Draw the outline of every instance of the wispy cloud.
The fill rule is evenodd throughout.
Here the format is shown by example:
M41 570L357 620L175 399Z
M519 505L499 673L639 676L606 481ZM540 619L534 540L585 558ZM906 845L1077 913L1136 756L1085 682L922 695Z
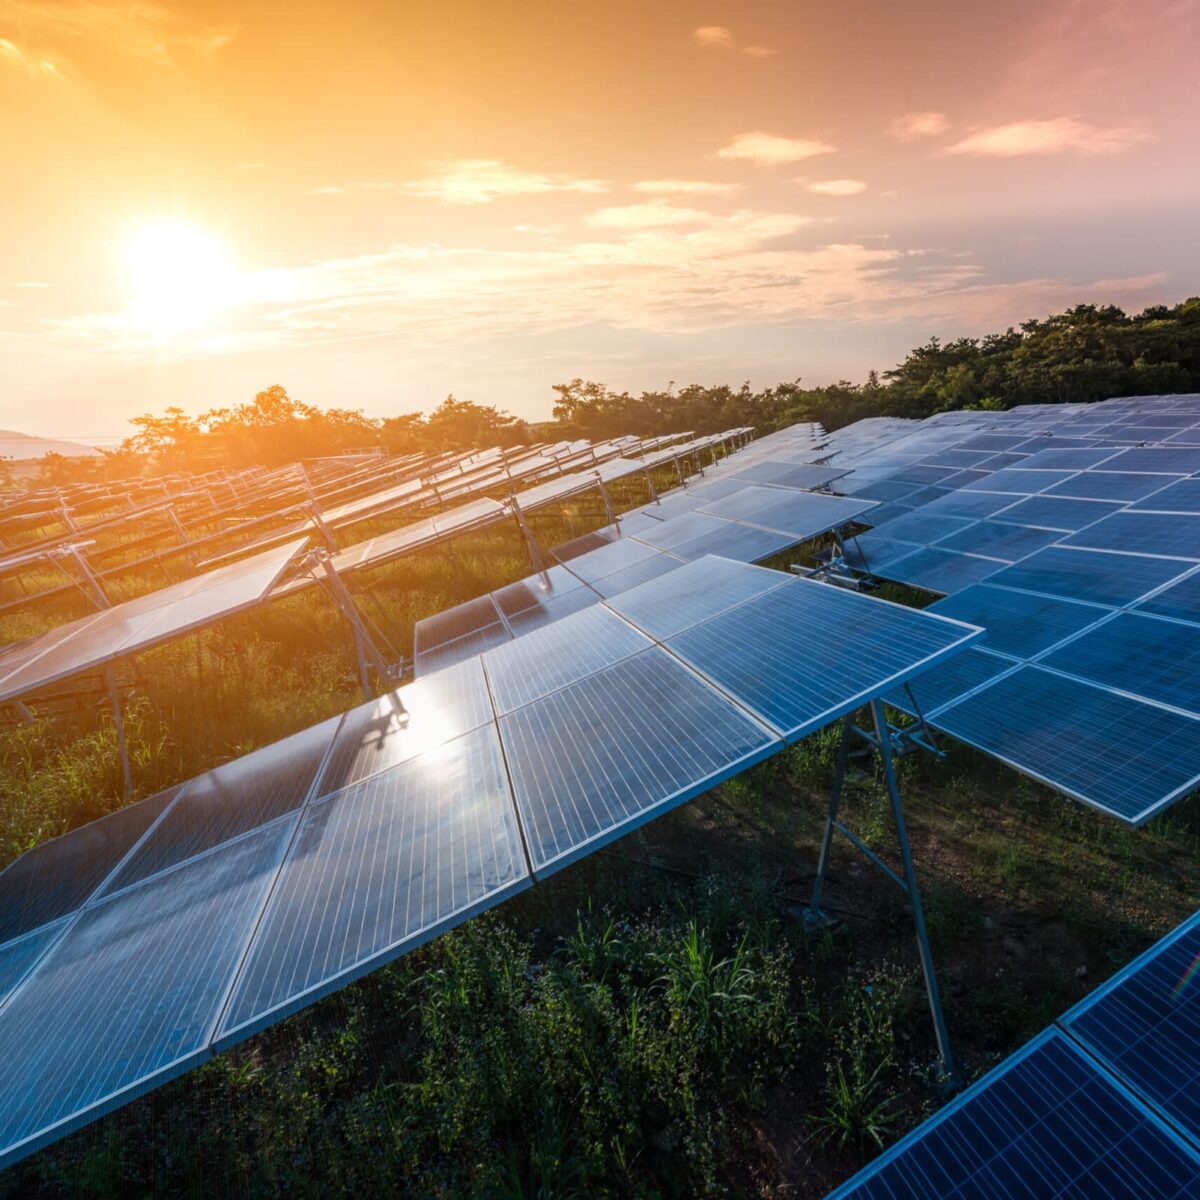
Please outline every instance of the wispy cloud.
M806 185L808 191L816 194L841 197L858 195L866 191L868 186L864 181L853 179L835 179L830 180L811 182Z
M786 137L763 132L753 132L740 135L716 152L719 159L747 161L759 166L773 166L789 164L820 155L834 152L836 148L828 143L815 139Z
M687 225L709 224L720 221L720 217L710 212L658 202L654 203L607 207L590 214L586 219L586 224L599 229L630 230L653 229Z
M778 50L772 48L756 45L751 45L743 48L743 53L751 58L762 59L773 57L778 54Z
M731 195L740 190L740 185L734 183L698 180L660 179L635 182L632 190L645 194L656 195Z
M699 45L706 48L730 48L735 44L732 32L729 28L721 26L703 26L694 29L692 33L693 40Z
M0 37L0 63L34 74L52 77L57 77L61 74L55 63L47 58L36 55L23 49L8 38Z
M1132 126L1098 127L1071 116L1051 119L1020 121L978 130L945 149L945 154L1002 157L1072 153L1085 156L1118 153L1153 139L1147 132Z
M171 65L179 54L208 56L228 45L235 35L236 27L229 24L214 25L191 21L180 13L145 0L0 0L0 24L22 30L26 38L37 47L69 41L87 42L115 53Z
M891 136L900 140L914 140L920 138L941 135L947 131L950 123L945 113L937 111L922 111L909 113L897 117L891 122L890 132Z
M509 197L562 192L597 194L607 192L611 186L605 181L562 174L552 174L525 170L514 167L500 160L477 159L473 160L442 160L433 164L434 171L423 179L412 180L393 185L378 185L410 195L430 198L457 205L480 205Z

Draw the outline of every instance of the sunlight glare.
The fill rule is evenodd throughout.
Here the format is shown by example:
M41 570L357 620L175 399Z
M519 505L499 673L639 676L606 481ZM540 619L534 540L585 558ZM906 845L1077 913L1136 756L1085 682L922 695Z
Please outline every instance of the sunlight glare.
M201 329L234 300L235 267L229 252L217 237L183 220L167 219L144 224L129 237L123 248L123 260L131 297L127 315L131 325L153 336L164 339Z

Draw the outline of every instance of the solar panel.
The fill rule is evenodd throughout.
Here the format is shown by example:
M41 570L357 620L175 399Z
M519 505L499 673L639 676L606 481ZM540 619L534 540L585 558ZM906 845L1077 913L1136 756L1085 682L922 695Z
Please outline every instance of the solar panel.
M529 885L495 727L489 724L307 807L232 995L215 1044L220 1049L366 973Z
M1172 513L1121 510L1063 540L1065 544L1132 554L1146 554L1200 561L1200 523L1188 515Z
M1134 601L1182 574L1188 569L1188 565L1172 559L1125 555L1094 550L1050 546L993 575L989 581L997 585L1047 593L1088 602L1119 607Z
M399 690L347 711L335 738L316 794L324 795L396 765L493 720L493 710L480 658L476 656L431 674Z
M48 632L0 657L0 700L9 699L101 665L118 656L142 650L260 602L308 542L302 539L111 608Z
M1125 450L1104 465L1108 470L1138 473L1142 472L1189 475L1200 471L1200 449L1181 447L1177 448L1163 447L1138 447Z
M1024 666L937 714L935 724L950 735L1079 800L1130 824L1139 825L1200 783L1200 721L1040 667Z
M1104 447L1084 448L1070 447L1066 448L1051 447L1032 454L1024 460L1023 467L1028 469L1080 471L1092 469L1112 458L1120 452L1112 448Z
M651 641L605 607L593 607L488 652L483 659L497 714L508 712L649 647Z
M994 520L981 520L937 543L940 549L960 551L1013 562L1059 539L1058 531L1007 524Z
M983 627L986 631L985 645L988 650L1019 658L1029 658L1112 615L1110 609L1039 594L999 587L983 582L967 588L930 606L929 611Z
M0 1006L17 986L42 955L65 930L69 924L69 919L63 918L50 924L44 925L0 946Z
M1177 619L1200 623L1200 573L1194 573L1138 602L1136 607L1139 611L1150 612Z
M1025 526L1030 526L1066 532L1078 530L1112 513L1119 506L1114 502L1078 499L1045 495L1036 495L1021 500L995 513L992 521Z
M0 1023L0 1055L6 1066L0 1081L0 1164L22 1155L185 1070L207 1055L208 1038L293 824L286 819L256 831L164 875L154 877L85 909L33 974L9 998Z
M726 528L728 523L722 519L697 510L669 519L653 530L644 532L636 539L659 550L673 550L676 546L699 536L721 531Z
M571 592L577 591L583 587L582 582L564 566L554 566L539 574L535 574L494 591L492 595L497 607L507 619L519 613Z
M796 579L667 640L668 647L792 741L949 656L979 636L978 631L952 621L934 621L925 614L852 592L805 580Z
M723 522L722 526L673 547L671 553L682 560L689 561L711 554L746 562L760 561L795 546L802 538L790 533L764 529L736 522Z
M1007 565L1000 560L928 546L886 564L875 571L887 578L941 594L948 594L987 578Z
M659 553L651 557L605 576L592 582L590 587L597 593L597 597L609 598L647 581L669 573L684 564L682 559L666 553Z
M929 516L947 516L967 518L977 518L989 516L1000 510L1006 509L1021 501L1021 497L1008 493L998 493L962 490L950 492L932 501L923 511Z
M534 871L542 876L726 779L780 748L778 739L655 646L500 718L500 726L508 764Z
M503 620L490 594L468 601L418 621L414 629L414 649L418 655L439 645L472 634Z
M1200 479L1187 478L1175 481L1130 506L1132 510L1149 510L1161 512L1200 514Z
M829 1200L898 1200L902 1197L986 1197L993 1200L1022 1197L1137 1197L1141 1200L1166 1200L1200 1193L1200 1158L1181 1138L1116 1080L1102 1071L1063 1035L1051 1030L1037 1037L830 1195Z
M1196 914L1062 1017L1059 1024L1106 1067L1139 1093L1196 1143L1200 1143L1200 995L1195 969L1200 961L1200 913Z
M419 676L456 664L510 640L512 635L504 623L496 622L463 637L443 643L418 653L414 657L414 673Z
M1077 474L1046 490L1046 494L1076 498L1121 501L1138 500L1162 488L1168 481L1162 475L1144 474L1124 474L1111 471L1091 471Z
M299 808L314 785L321 764L334 739L341 717L335 717L225 764L194 779L184 787L154 829L153 836L144 841L103 889L110 894Z
M824 486L848 474L848 470L805 464L798 464L768 460L735 470L732 474L744 479L781 485L798 489L809 489Z
M606 576L655 556L656 548L631 537L571 559L568 568L571 572L586 583L591 583Z
M178 786L159 793L29 849L0 873L0 944L76 909L92 894L178 794Z
M1080 676L1107 686L1200 715L1200 626L1137 613L1123 613L1050 653L1043 661L1044 665Z
M890 539L922 545L927 545L949 536L974 524L969 518L930 512L925 507L888 523L883 535Z
M681 567L670 574L622 593L607 602L608 607L625 617L654 638L661 641L744 601L786 584L789 577L775 572L749 569L743 564L717 557L706 557Z
M948 703L961 699L968 693L983 686L1004 672L1014 669L1015 665L1011 660L989 652L983 648L984 644L970 646L964 652L936 665L903 687L888 692L884 698L889 705L915 717L929 718Z
M994 472L965 485L968 490L982 490L1018 494L1032 494L1039 493L1065 480L1069 473L1061 471L1040 471L1024 469L1024 463L1022 467L1010 468Z

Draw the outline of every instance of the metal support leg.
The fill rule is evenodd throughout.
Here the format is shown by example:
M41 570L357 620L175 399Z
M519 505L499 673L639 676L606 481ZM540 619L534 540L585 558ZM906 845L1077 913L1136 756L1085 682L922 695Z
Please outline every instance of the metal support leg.
M380 679L386 681L391 680L394 673L376 646L351 595L335 569L328 555L322 555L321 562L329 588L351 627L354 636L360 675L360 681L366 700L374 699L374 693L371 688L368 670L368 662Z
M849 744L852 734L852 714L843 718L834 780L830 795L830 803L822 838L813 890L808 911L811 920L824 920L820 906L834 831L838 820L838 813L848 762Z
M870 705L880 754L888 787L907 889L913 917L922 969L939 1052L941 1072L955 1087L960 1082L950 1045L949 1036L941 1004L939 990L902 809L900 794L893 761L890 731L886 721L881 699L873 699Z
M683 488L687 486L684 472L678 455L673 455L672 460L675 467L679 485Z
M647 467L644 472L650 497L656 505L660 503L659 496L653 480L651 468Z
M124 798L129 799L132 795L133 789L131 769L121 704L112 667L106 667L104 673L106 685L112 710L119 754L123 772Z
M514 495L508 500L520 532L525 542L533 571L545 580L548 575L547 567L539 546L527 523L523 512Z
M597 473L597 482L607 515L607 523L614 526L617 526L617 515L615 510L606 484L602 477Z

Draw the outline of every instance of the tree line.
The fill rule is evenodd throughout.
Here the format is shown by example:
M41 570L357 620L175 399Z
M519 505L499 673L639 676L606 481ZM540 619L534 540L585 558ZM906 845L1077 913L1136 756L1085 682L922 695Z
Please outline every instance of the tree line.
M530 424L495 407L449 397L432 412L373 418L356 409L321 409L292 398L283 386L268 387L249 402L192 417L176 407L132 419L135 430L118 449L93 460L64 460L48 455L37 482L51 484L81 479L131 477L149 469L172 471L268 466L374 446L398 455L584 437L594 440L630 433L646 436L692 430L699 434L752 425L760 434L799 421L817 421L830 431L871 415L918 418L953 409L1006 409L1020 404L1088 402L1115 396L1200 391L1200 296L1172 306L1158 305L1132 315L1115 306L1079 305L1045 319L1032 319L1002 333L942 342L937 336L909 352L902 363L880 375L873 370L862 384L846 381L808 389L798 380L760 389L694 384L633 394L580 378L556 385L551 421Z

